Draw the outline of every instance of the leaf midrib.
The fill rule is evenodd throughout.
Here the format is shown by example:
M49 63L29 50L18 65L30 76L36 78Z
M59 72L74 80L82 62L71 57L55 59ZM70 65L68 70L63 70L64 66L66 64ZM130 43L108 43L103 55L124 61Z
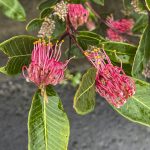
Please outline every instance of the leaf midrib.
M3 2L5 1L0 0L0 2L8 8L12 10L11 11L17 14L20 14L18 13L13 9L11 9L13 8L8 5L6 4L8 3Z
M141 104L145 107L150 110L150 107L149 107L145 104L140 101L134 96L132 96L132 98Z
M130 53L131 54L128 53L116 51L107 49L105 49L105 51L112 52L113 53L126 55L133 56L136 54Z
M84 92L80 94L77 98L78 99L91 88L92 88L95 83L94 81Z
M26 55L22 55L10 56L7 58L11 59L11 58L24 57L31 56L31 54L24 54Z
M43 98L44 103L43 101L44 105L44 109L43 107L44 111L43 115L45 116L43 116L44 122L44 127L45 131L44 129L45 141L45 146L46 150L48 150L48 144L47 137L48 139L47 130L47 121L46 117L47 119L46 115L47 117L46 106L46 99L45 98L46 98L44 94L44 99ZM45 92L45 94L46 94L46 93Z

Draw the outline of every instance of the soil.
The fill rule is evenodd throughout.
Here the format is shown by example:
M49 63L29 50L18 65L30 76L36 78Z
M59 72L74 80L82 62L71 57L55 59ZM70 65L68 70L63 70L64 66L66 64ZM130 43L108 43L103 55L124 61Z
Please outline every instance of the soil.
M121 116L110 107L105 100L98 95L96 101L96 106L95 110L91 113L85 116L81 116L77 115L72 107L73 97L75 93L75 89L69 85L64 87L60 86L56 87L56 91L57 90L63 102L64 107L68 115L70 121L71 129L71 134L70 139L69 146L68 150L150 150L150 128L146 127L130 122ZM27 119L28 113L31 103L31 98L35 91L35 87L30 83L26 83L26 81L20 77L14 78L4 78L4 76L1 76L0 87L0 138L0 150L27 150Z

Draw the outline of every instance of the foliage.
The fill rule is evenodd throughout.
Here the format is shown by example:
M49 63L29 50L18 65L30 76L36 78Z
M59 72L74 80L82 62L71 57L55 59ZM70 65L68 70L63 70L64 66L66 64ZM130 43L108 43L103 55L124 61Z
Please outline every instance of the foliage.
M105 0L76 0L68 1L68 3L75 4L83 4L83 12L89 11L89 18L85 20L85 14L78 15L79 8L78 10L69 13L73 13L77 12L76 18L79 17L75 24L85 23L83 26L76 29L69 18L68 12L64 19L61 13L63 9L62 5L66 3L61 4L61 10L56 12L60 0L47 0L40 3L38 7L40 12L38 16L29 22L26 27L27 32L33 31L37 32L42 31L42 37L39 41L37 37L25 35L21 35L13 37L5 41L0 44L0 50L9 58L5 66L0 67L0 72L9 75L17 75L21 73L23 66L30 66L31 62L31 56L35 57L34 50L40 51L40 48L50 46L46 50L48 58L50 58L54 55L55 61L51 59L50 62L55 62L54 68L50 68L52 74L54 70L60 69L58 72L58 76L55 76L53 80L62 76L64 72L59 73L62 68L58 68L57 64L66 65L64 70L66 75L65 77L68 81L64 80L62 84L70 83L75 87L79 84L73 100L73 107L77 114L84 115L94 111L95 106L96 82L99 71L104 72L99 65L105 65L108 63L109 68L110 63L106 57L109 57L112 65L118 66L119 70L118 72L123 69L120 76L130 75L135 82L135 94L130 96L126 103L121 108L117 108L111 105L113 109L123 116L131 121L147 126L150 126L150 85L147 81L147 77L150 77L150 41L149 43L150 35L150 1L148 0L143 1L135 0L123 0L124 10L121 11L125 14L124 20L130 19L129 20L134 22L131 31L125 31L123 24L120 25L121 20L114 20L115 16L108 19L108 16L102 15L102 16L92 7L96 5L101 8L105 5ZM51 85L45 85L44 82L38 87L33 98L28 118L28 150L67 150L70 132L69 121L66 113L64 109L60 98ZM0 0L0 5L1 9L6 16L19 21L25 20L25 13L23 8L17 0ZM86 71L82 77L79 71L73 75L66 69L69 62L75 55L75 61L81 59L88 60L93 66ZM45 68L47 60L44 60L44 70L41 64L37 67L37 63L32 60L32 63L38 68L37 70L31 69L29 76L31 76L36 72L41 72L34 77L40 80ZM114 41L107 38L108 29L110 29L114 36L123 37L118 41ZM69 57L66 61L59 63L57 54L61 56L61 53L66 54L63 58ZM108 84L108 90L114 90L109 88L111 81L105 84L102 76L98 79L102 81L102 86ZM62 49L61 46L63 39L67 39L65 45L65 53ZM56 26L55 27L51 35L43 34L52 30L52 25ZM44 54L39 53L37 58L44 57ZM117 28L112 27L112 23L116 23ZM88 55L91 52L94 56L93 58ZM96 51L100 47L104 51ZM147 76L143 73L146 69ZM96 52L100 55L96 56L94 52ZM107 76L112 75L109 71ZM53 24L48 20L51 20L55 23ZM103 90L103 94L106 95L105 90ZM119 89L120 90L125 87L125 85ZM49 49L53 52L48 53ZM82 64L77 64L79 65L83 68ZM121 90L119 95L123 94ZM139 41L139 43L135 42L132 41Z
M26 17L26 15L24 9L21 4L20 4L18 0L0 0L0 7L2 12L8 17L15 20L20 21L25 21Z
M78 89L75 95L74 100L74 107L77 113L83 115L88 113L92 111L93 109L94 111L95 101L95 80L96 72L95 68L90 68L87 72L87 73L83 75L82 80Z
M49 102L47 104L46 102L41 95L41 93L39 89L35 94L33 98L28 120L28 130L29 128L28 136L29 140L28 149L35 150L39 149L52 150L58 150L56 149L66 150L68 146L68 140L70 131L69 122L66 113L65 113L60 99L57 94L53 89L52 87L47 87L47 90L46 90Z

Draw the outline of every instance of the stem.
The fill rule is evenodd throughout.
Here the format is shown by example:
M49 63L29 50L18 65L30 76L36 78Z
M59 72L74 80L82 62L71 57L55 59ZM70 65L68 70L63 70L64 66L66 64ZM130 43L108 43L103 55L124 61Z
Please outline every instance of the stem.
M148 22L150 25L150 10L147 8L145 0L140 0L141 2L144 6L146 10L148 15L148 20L149 18Z
M69 35L68 31L65 31L60 37L58 41L58 44L67 36Z
M69 35L73 41L75 43L73 44L77 44L76 45L83 54L84 54L84 50L82 48L78 43L74 35L70 34Z
M69 47L68 56L68 60L70 58L70 54L72 41L71 37L69 35Z

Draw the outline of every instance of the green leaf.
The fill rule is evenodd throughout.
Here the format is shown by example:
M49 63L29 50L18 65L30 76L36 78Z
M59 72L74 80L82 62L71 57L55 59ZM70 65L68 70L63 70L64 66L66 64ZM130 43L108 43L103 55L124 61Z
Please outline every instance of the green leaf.
M65 32L66 27L66 23L61 21L62 20L57 19L59 18L57 17L54 18L55 22L55 29L52 35L53 38L56 38Z
M96 37L91 36L91 33L90 35L84 34L86 35L83 34L79 35L81 34L77 35L77 40L82 48L85 50L87 50L88 46L91 46L89 45L94 46L98 46L100 43L101 41L102 40Z
M77 36L77 39L81 47L85 50L87 49L89 45L94 46L96 46L100 44L100 40L98 39L86 36L84 36L80 35L82 36Z
M145 14L138 16L138 19L136 21L132 30L134 33L143 33L144 30L148 23L148 16Z
M44 10L44 9L49 7L49 8L55 5L58 1L59 0L49 0L45 1L39 4L38 9L40 10Z
M70 131L69 122L66 113L65 113L60 99L53 89L50 87L47 88L48 103L41 97L40 90L36 92L33 98L31 107L28 118L28 138L29 140L28 145L28 149L31 150L67 150L69 137Z
M112 61L120 63L122 60L122 63L127 64L132 64L136 51L137 48L133 45L127 43L119 42L115 42L107 41L101 37L101 36L97 34L92 32L80 31L78 36L77 34L77 39L80 45L83 49L83 50L87 50L90 45L102 48L104 44L104 47L107 53Z
M150 45L150 41L149 43L150 35L150 26L147 26L142 36L141 37L139 45L135 56L132 70L132 75L137 78L144 80L145 80L144 76L142 74L143 70L150 59L150 49L149 51Z
M131 64L122 64L122 68L126 74L126 75L131 76L132 66ZM118 63L111 61L114 66L119 66L120 68L121 64L119 63Z
M78 4L83 3L83 4L88 0L72 0L71 3L75 4L73 3L77 4L80 3Z
M150 10L150 0L145 0L147 8Z
M40 14L40 18L45 18L45 17L50 15L53 11L53 9L48 7L48 8L43 9Z
M91 37L95 39L97 39L101 41L106 41L102 36L93 32L87 31L79 31L78 34L79 32L79 36L84 36Z
M112 42L108 41L110 42L105 42L101 43L104 44L104 48L106 52L112 61L120 63L121 62L125 64L132 64L133 62L133 61L136 51L137 48L133 45L127 43L119 42Z
M0 7L2 12L8 17L15 20L20 21L25 21L26 17L26 15L24 9L20 3L19 4L18 0L0 0Z
M0 44L0 50L5 53L8 57L8 61L6 65L6 66L0 68L0 72L4 73L5 74L11 75L15 75L21 72L22 68L22 66L27 65L29 64L31 56L31 54L33 47L33 42L37 39L31 36L23 35L19 35L21 36L16 36L7 40Z
M97 4L104 6L104 0L91 0Z
M78 35L77 36L77 40L82 48L85 50L87 50L88 46L90 45L94 46L98 46L100 43L105 41L105 39L101 36L93 32L85 31L80 31Z
M66 52L65 51L66 56L70 56L71 57L75 56L75 59L79 59L84 58L84 56L76 45L72 44L74 45L72 45L70 51L68 48Z
M43 19L42 19L37 18L32 20L27 24L26 29L28 31L30 31L39 30L43 22Z
M75 95L74 100L74 106L73 106L77 113L81 115L84 115L92 111L93 111L93 110L95 106L95 82L96 70L95 68L91 68L87 71L88 72L83 75L82 80L78 89Z
M150 127L150 91L150 84L139 80L135 79L136 87L136 91L135 95L130 98L124 106L119 109L114 108L117 112L123 116L131 121L145 125Z

